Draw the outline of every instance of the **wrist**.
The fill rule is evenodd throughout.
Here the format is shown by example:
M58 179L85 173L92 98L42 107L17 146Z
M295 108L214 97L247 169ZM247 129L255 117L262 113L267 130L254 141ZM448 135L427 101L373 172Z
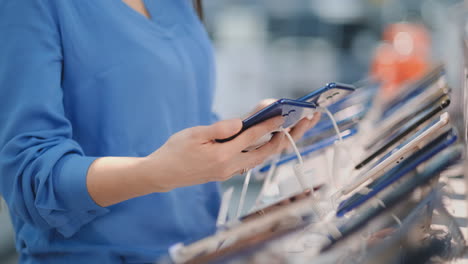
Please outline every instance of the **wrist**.
M158 158L153 154L146 157L138 158L142 160L140 160L141 176L143 184L150 187L152 193L157 192L166 192L170 191L174 189L168 181L171 177L166 177L169 173L164 163Z

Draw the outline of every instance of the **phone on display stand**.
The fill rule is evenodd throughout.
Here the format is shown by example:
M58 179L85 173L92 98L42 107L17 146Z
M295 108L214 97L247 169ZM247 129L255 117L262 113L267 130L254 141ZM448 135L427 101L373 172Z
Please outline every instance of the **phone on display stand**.
M436 66L430 71L420 80L402 90L400 94L388 103L386 105L382 113L382 120L387 118L400 108L407 103L433 87L441 87L445 86L445 69L443 65Z
M378 91L379 84L375 82L373 83L368 82L364 84L362 83L357 83L353 85L357 88L353 93L334 104L329 107L330 112L335 113L349 107L357 105L363 105L363 107L366 111L370 109L373 103L375 97Z
M431 107L438 102L445 96L449 93L449 89L437 89L414 100L410 105L406 106L382 122L378 124L375 128L375 132L371 134L369 139L365 146L366 149L369 149L376 144L379 140L388 136L394 131L409 121L417 115L423 112L427 109Z
M324 87L310 93L296 100L286 99L280 99L252 115L242 121L242 129L237 134L225 139L217 139L216 142L222 143L232 140L246 130L271 118L279 116L283 116L284 120L283 128L288 128L294 126L302 119L313 115L318 107L327 107L340 100L355 90L355 88L351 85L336 83L329 83ZM269 141L275 132L280 130L274 130L264 136L254 144L246 149L247 151L258 148Z
M300 230L309 224L315 219L316 215L312 207L317 201L310 197L304 197L304 198L280 207L268 213L268 216L264 215L260 215L247 221L240 222L226 230L222 230L210 236L187 245L181 244L177 244L171 247L169 251L173 262L178 263L210 263L226 257L239 250L243 250L247 246L267 240L295 230Z
M346 195L353 191L368 180L377 178L378 177L393 167L398 165L428 142L441 133L449 126L450 120L450 115L446 112L440 116L440 118L419 131L410 138L385 155L370 168L367 170L362 172L357 176L355 181L344 187L341 191L341 195Z
M240 219L242 222L249 221L255 219L255 218L272 212L279 209L284 206L286 206L289 204L295 203L311 196L312 193L320 190L323 186L324 185L318 185L314 187L313 186L313 191L309 188L301 192L282 199L278 201L266 206L246 215L241 217Z
M390 135L390 136L383 139L376 144L370 155L365 158L355 166L356 170L360 169L371 162L382 154L390 148L398 143L403 140L412 133L417 131L417 129L424 125L433 118L440 114L441 111L449 106L450 100L448 96L445 96L436 102L432 107L427 109L416 116L410 120L397 130Z
M340 217L353 210L377 195L377 194L409 173L415 170L418 166L427 161L456 142L457 134L453 128L442 134L412 155L397 166L392 169L366 186L361 188L354 194L339 205L336 215Z
M342 241L363 228L371 221L385 212L392 212L395 206L405 203L410 199L411 195L421 187L427 184L433 179L439 176L441 172L448 168L450 166L459 162L463 154L463 148L460 146L453 146L434 158L434 160L425 167L422 172L418 173L401 184L396 188L390 192L385 193L381 199L382 203L386 206L378 206L370 205L365 207L359 214L355 214L348 218L345 223L337 227L339 231L339 237L329 236L331 242L322 248L321 252L325 252L331 250L338 242ZM413 210L414 206L410 206L409 211Z
M312 103L318 107L327 107L336 103L343 99L348 95L355 91L357 89L352 85L340 83L328 83L327 85L308 94L304 96L297 99L298 101L302 101Z

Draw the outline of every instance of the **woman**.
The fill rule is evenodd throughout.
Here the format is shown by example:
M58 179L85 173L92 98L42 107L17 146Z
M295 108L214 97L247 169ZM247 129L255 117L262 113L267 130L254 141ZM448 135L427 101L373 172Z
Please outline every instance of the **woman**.
M152 263L176 242L188 243L213 233L219 205L218 181L222 181L243 170L257 165L282 146L282 136L277 135L268 143L257 150L246 153L240 152L262 136L282 124L281 118L274 118L248 130L229 143L215 143L213 139L230 137L241 129L241 120L235 119L215 123L211 110L214 82L213 53L206 34L189 0L124 0L88 1L36 0L0 0L0 168L0 190L8 204L16 233L16 245L22 263ZM291 132L298 139L316 120L302 120Z

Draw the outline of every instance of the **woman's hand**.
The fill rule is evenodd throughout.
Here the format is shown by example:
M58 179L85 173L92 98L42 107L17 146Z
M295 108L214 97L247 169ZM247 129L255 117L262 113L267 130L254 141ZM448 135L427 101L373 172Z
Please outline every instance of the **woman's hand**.
M264 162L270 155L278 153L288 146L284 137L283 133L277 133L269 142L258 149L245 153L241 151L257 142L262 136L278 129L283 123L283 117L275 117L248 129L232 140L224 143L218 143L214 140L227 138L238 133L242 126L242 121L237 119L222 121L209 126L202 126L186 129L175 134L160 148L147 157L104 157L96 159L89 168L87 176L87 185L89 194L96 203L102 206L109 206L133 198L157 192L165 192L176 188L216 181L224 181L243 170L252 168ZM290 130L291 135L297 140L311 127L317 123L320 116L316 114L311 120L303 119Z
M90 166L87 176L87 185L89 194L96 203L102 206L109 206L133 198L157 192L166 192L176 188L216 181L222 181L227 179L242 170L252 168L262 163L272 154L277 153L283 142L283 134L279 133L272 138L269 142L260 148L243 154L242 150L251 145L264 135L275 130L283 124L283 117L275 117L248 129L231 141L223 143L217 143L214 139L227 138L238 133L242 126L241 120L237 119L222 121L209 126L202 126L186 129L175 134L160 148L153 153L146 157L104 157L96 159Z
M227 138L239 132L242 126L242 121L238 119L229 120L218 122L210 126L203 126L186 129L172 136L162 147L146 158L148 165L154 173L153 185L160 191L168 191L175 188L215 181L224 181L243 170L252 168L264 162L270 155L277 153L283 142L283 133L277 133L269 142L258 149L245 153L241 152L264 135L274 131L283 124L283 117L275 117L246 130L232 140L224 143L217 143L214 139Z

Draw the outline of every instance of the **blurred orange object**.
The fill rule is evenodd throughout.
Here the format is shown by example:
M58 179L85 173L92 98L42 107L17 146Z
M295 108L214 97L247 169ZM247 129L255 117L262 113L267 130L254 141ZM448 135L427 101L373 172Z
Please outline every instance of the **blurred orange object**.
M382 82L382 94L384 98L390 98L402 88L404 83L416 80L420 78L428 71L431 64L430 59L430 53L431 43L429 33L424 26L420 24L402 23L389 25L383 35L383 42L376 50L371 67L371 76Z

